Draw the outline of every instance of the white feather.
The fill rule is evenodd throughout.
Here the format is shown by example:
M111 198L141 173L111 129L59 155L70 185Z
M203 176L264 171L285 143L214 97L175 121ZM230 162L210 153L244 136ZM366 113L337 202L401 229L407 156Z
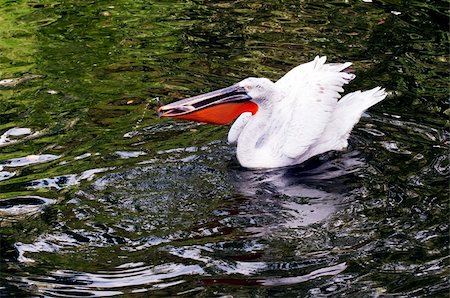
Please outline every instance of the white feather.
M330 119L340 96L339 92L344 92L342 86L355 77L355 76L341 71L349 67L352 63L336 64L325 64L326 57L316 57L314 61L296 67L275 83L280 88L284 90L286 95L283 100L283 104L278 106L277 114L285 116L285 140L283 144L282 152L292 160L303 154L319 139Z
M347 94L339 100L330 120L321 136L311 148L307 155L302 157L304 159L332 150L341 150L346 148L348 143L347 141L354 126L360 119L363 112L372 106L383 100L386 96L385 90L380 87L376 87L372 89L364 92L358 91Z
M296 67L289 72L274 84L268 80L251 78L240 82L241 87L248 87L259 107L258 112L254 115L246 113L239 117L230 130L228 138L230 143L237 142L237 157L242 166L253 168L269 168L287 166L300 163L313 156L331 150L341 150L347 146L347 140L352 129L366 109L387 97L385 91L379 87L363 92L359 91L348 94L339 100L344 85L351 81L355 76L344 71L352 64L348 62L339 64L325 64L327 57L316 57L313 61Z
M249 112L245 112L240 115L235 121L231 127L228 134L228 143L231 144L236 143L240 134L250 119L253 113Z

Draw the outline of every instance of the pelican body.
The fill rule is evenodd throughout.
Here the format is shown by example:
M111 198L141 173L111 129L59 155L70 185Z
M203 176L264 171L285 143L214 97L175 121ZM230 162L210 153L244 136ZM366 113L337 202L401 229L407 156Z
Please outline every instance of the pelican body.
M343 86L351 81L356 76L349 72L350 62L335 64L326 64L326 57L316 57L313 61L295 67L275 83L265 78L247 78L232 86L165 105L159 108L158 112L161 117L170 117L213 124L228 124L235 120L228 133L228 143L237 145L237 159L244 168L270 168L283 167L301 163L313 156L332 150L342 150L346 148L350 132L365 110L386 98L386 91L379 86L367 91L357 91L341 97L340 93L344 91Z

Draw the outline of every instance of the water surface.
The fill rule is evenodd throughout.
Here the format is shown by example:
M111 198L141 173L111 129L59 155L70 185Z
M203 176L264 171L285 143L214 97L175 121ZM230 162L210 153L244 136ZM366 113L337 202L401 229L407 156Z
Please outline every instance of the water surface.
M110 2L60 1L0 1L0 296L112 296L289 297L393 297L445 297L449 290L448 184L449 172L448 3L437 1L244 1L120 1ZM254 172L240 167L233 148L225 143L227 128L161 119L154 113L158 99L165 103L226 86L249 76L265 76L275 81L291 68L324 54L330 62L353 61L356 77L347 91L384 86L390 91L387 99L367 112L351 134L349 150L324 154L295 167Z

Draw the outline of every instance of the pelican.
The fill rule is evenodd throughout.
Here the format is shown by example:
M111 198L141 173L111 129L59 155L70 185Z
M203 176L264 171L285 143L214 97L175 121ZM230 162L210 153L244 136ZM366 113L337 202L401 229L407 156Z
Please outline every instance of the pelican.
M266 78L249 77L229 87L178 101L159 107L158 111L159 117L170 117L213 124L227 125L235 120L228 133L228 143L237 145L236 153L238 161L245 168L275 168L289 166L301 163L314 156L332 150L342 150L346 148L351 130L359 120L363 112L386 97L385 89L378 87L365 91L358 91L347 94L341 98L340 94L344 91L343 86L356 77L348 70L352 63L326 63L326 57L317 57L312 61L295 67L275 83Z

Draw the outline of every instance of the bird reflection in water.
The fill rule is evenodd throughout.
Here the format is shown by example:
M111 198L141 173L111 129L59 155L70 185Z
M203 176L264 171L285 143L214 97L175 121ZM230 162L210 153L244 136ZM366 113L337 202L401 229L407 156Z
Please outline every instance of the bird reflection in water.
M255 236L267 235L276 230L284 228L292 229L302 227L321 222L331 216L336 212L350 203L361 191L361 186L357 181L358 171L364 167L364 160L358 156L358 152L353 151L343 154L338 158L332 158L336 154L332 152L312 159L305 163L291 167L271 170L248 170L241 168L235 170L233 178L237 191L249 201L240 207L240 217L249 218L253 225L245 230L256 234Z

